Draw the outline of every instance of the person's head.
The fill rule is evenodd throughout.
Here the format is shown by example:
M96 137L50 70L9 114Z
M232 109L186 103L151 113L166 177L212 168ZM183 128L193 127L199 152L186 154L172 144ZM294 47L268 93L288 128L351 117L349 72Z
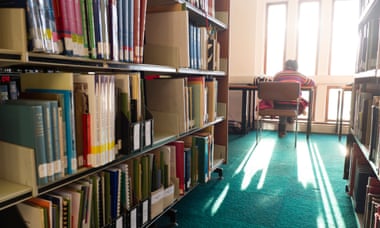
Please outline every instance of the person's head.
M284 70L292 70L297 71L298 69L298 64L296 60L287 60L284 64Z

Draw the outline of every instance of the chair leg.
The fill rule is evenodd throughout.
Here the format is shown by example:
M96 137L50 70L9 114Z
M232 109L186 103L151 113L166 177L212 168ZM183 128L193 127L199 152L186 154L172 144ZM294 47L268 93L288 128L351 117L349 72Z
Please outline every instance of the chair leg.
M261 132L258 131L261 131L261 124L260 117L257 118L256 129L256 145L257 145L259 141L261 136Z

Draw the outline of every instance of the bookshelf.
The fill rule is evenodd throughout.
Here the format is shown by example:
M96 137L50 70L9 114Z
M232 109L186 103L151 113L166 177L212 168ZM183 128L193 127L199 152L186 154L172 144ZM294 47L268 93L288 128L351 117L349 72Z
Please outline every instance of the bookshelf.
M114 157L108 155L110 159L103 163L89 167L81 166L70 174L66 173L62 177L41 185L37 184L36 177L36 169L35 158L34 150L16 145L0 142L0 155L1 159L0 176L0 213L14 207L31 199L64 190L80 182L93 183L93 176L102 176L116 168L121 172L123 165L128 164L128 172L133 172L132 166L136 160L141 161L147 157L159 154L164 147L177 141L189 141L194 135L208 133L212 139L212 156L210 151L208 175L216 171L221 179L223 175L222 165L228 163L228 124L227 120L228 94L228 26L229 0L213 1L193 1L175 0L147 1L131 0L139 3L142 7L145 1L147 9L145 18L149 18L158 8L161 13L172 13L171 6L183 12L185 24L191 23L196 27L208 27L214 34L214 44L219 46L213 52L214 61L211 67L205 68L190 66L179 66L168 62L164 64L156 61L146 61L145 56L149 45L147 37L150 30L146 29L143 34L143 51L144 60L132 60L128 61L111 57L93 58L82 56L71 56L63 53L43 53L48 51L32 51L28 39L28 33L27 14L23 6L29 1L13 1L21 5L6 6L10 1L0 1L0 30L4 35L0 37L0 67L3 72L2 76L11 74L18 78L35 73L42 74L70 74L77 75L81 74L128 75L139 75L141 81L137 89L141 95L141 103L142 119L128 122L128 136L133 138L127 143L137 143L138 147L126 152L115 151ZM214 111L216 115L211 119L206 118L200 126L187 127L183 131L174 133L166 132L161 138L155 128L158 125L165 125L165 122L157 122L159 117L151 114L146 102L146 93L145 89L146 79L153 75L166 78L187 80L194 77L200 77L214 82L217 89ZM175 177L167 189L160 188L153 192L149 190L147 196L140 198L131 205L127 211L122 211L118 217L113 219L110 223L122 223L132 227L144 227L152 225L160 216L169 211L172 206L198 184L196 178L183 194L178 193L177 181ZM190 33L187 31L174 39L189 39ZM183 43L176 49L188 49L191 43ZM147 19L146 24L142 24L142 30L150 27ZM154 217L149 216L152 209L154 213ZM147 176L152 176L152 168ZM134 194L139 191L131 188ZM186 26L181 23L177 26ZM185 57L190 58L190 53Z
M372 208L377 204L375 199L378 195L379 170L380 166L379 159L380 155L379 134L379 116L378 112L379 104L378 99L380 94L379 71L380 67L379 48L379 18L380 0L363 1L360 2L360 15L358 28L359 38L359 43L357 56L356 71L352 90L350 130L347 139L347 152L344 169L344 179L347 179L346 191L351 198L354 209L357 215L358 223L361 227L372 227L374 222L379 218L374 216L379 212Z

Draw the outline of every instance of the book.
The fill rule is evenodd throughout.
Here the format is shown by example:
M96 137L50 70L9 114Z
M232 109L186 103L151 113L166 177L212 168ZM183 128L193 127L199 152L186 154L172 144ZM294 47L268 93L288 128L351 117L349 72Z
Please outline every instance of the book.
M214 78L206 78L206 81L205 81L207 89L207 121L210 122L215 121L217 117L217 111L218 87L218 81Z
M76 142L77 159L78 163L78 169L84 166L88 167L91 166L89 162L88 156L91 156L91 116L89 112L88 97L86 93L87 88L86 85L79 83L74 83L74 88L75 120Z
M198 150L198 179L199 183L204 183L208 182L209 178L209 136L207 135L194 135L193 138L194 141L193 146L196 146Z
M90 0L85 0L87 24L88 42L88 47L89 57L93 59L96 59L97 57L97 47L95 29L94 15L94 11L93 7L94 1Z
M126 163L124 163L119 166L120 170L121 177L120 184L120 208L122 212L123 213L124 213L129 210L130 210L131 204L131 200L130 196L131 192L131 188L130 181L128 164Z
M62 110L63 104L61 104L61 100L64 98L57 94L40 93L26 92L20 93L20 98L25 99L37 99L41 100L56 101L54 102L50 102L51 107L52 123L53 130L52 131L53 141L55 156L55 160L57 164L54 165L56 173L62 173L59 175L57 175L57 179L65 175L65 164L67 164L66 157L66 150L63 133L63 125L64 125L63 121Z
M96 47L96 51L97 59L103 59L105 50L104 49L104 39L102 31L103 24L101 22L101 0L94 0L93 2L93 6L94 26L95 39Z
M70 199L71 223L73 228L74 227L79 227L82 222L83 210L82 211L83 205L83 189L79 190L69 187L64 187L64 188L57 190L56 193L63 196L64 197Z
M40 206L31 204L26 202L23 202L16 205L17 208L20 213L23 220L26 225L27 223L29 227L45 227L45 215L44 208Z
M64 104L64 110L62 110L64 115L65 131L67 158L67 173L70 174L77 172L77 163L75 131L74 111L73 82L73 73L24 73L20 75L21 91L26 92L26 91L31 92L48 93L59 94L63 95L63 99L60 104Z
M123 16L118 14L117 3L118 1L114 0L109 0L109 15L110 23L109 21L110 27L110 59L114 60L115 61L119 61L119 40L118 42L119 36L119 27L118 23L119 21L118 17L121 16L119 17Z
M140 28L141 24L140 20L141 8L141 0L133 0L133 44L132 49L133 47L133 61L131 62L137 63L139 62L139 58L140 50L139 51L140 45Z
M126 24L127 22L126 26L128 26L128 30L127 37L128 35L127 42L128 40L127 47L127 61L132 63L134 59L134 30L135 32L134 25L134 17L135 9L134 5L136 0L128 0L127 2L128 6L127 7L128 13L126 14L128 18Z
M99 10L100 16L100 22L102 25L100 31L102 39L101 40L103 47L103 52L102 59L109 60L110 58L110 43L109 36L111 29L110 31L109 24L110 17L109 12L109 1L107 0L99 0L100 2L100 6Z
M42 208L44 208L45 214L44 218L45 216L44 222L45 220L45 225L47 225L47 227L52 227L53 217L52 212L52 202L49 200L44 199L39 197L35 197L27 200L26 202L32 205L38 206Z
M87 28L88 22L86 21L88 21L86 9L86 0L79 0L80 10L81 11L76 13L80 15L80 18L78 15L78 18L82 19L80 20L81 24L78 26L82 28L82 36L81 55L83 57L89 57L89 44L88 31L89 29Z
M197 77L193 76L195 77L189 77L188 80L188 86L192 88L192 107L194 115L194 121L195 127L203 127L206 121L206 118L207 110L205 106L207 107L206 92L206 88L205 78L203 77Z
M40 196L43 198L47 200L50 200L57 208L57 213L55 217L53 217L53 220L57 220L53 223L56 225L52 227L63 227L63 213L64 209L63 207L64 201L63 197L55 194L50 193Z
M146 19L146 14L148 2L148 0L140 0L140 27L139 36L140 34L139 49L140 53L138 55L138 59L137 63L143 63L143 59L145 39L145 35Z
M184 148L184 141L180 141L178 140L169 144L175 146L175 162L176 172L176 176L179 180L179 185L178 187L180 196L181 195L183 195L185 191L185 178L184 173L185 167Z
M190 147L185 147L184 150L184 164L185 162L184 169L185 167L184 175L185 191L189 191L192 185L191 179L192 181L191 174L191 170L192 164L191 166L192 160L191 161L192 155L192 148Z
M118 0L117 2L116 0L117 19L117 31L118 29L117 38L117 45L118 51L117 49L118 56L118 60L121 62L125 61L124 60L124 53L123 49L124 41L123 37L124 33L124 26L123 22L124 18L124 13L123 9L125 0Z
M104 172L108 172L108 174L110 179L109 184L110 184L109 188L110 194L110 212L111 222L117 219L120 215L120 200L121 178L121 170L118 168L111 168L113 169L108 169Z
M10 100L6 103L10 104L23 105L41 105L43 112L43 120L45 141L46 155L47 161L48 167L47 165L48 173L48 181L53 182L57 178L62 178L61 172L60 153L58 145L54 145L59 142L55 140L58 139L58 111L57 107L58 107L57 101L47 100L20 99L18 100Z
M44 124L43 123L43 111L41 105L36 105L32 106L28 105L4 104L0 104L0 139L7 142L35 149L36 176L38 185L42 186L48 183L48 163L46 151Z

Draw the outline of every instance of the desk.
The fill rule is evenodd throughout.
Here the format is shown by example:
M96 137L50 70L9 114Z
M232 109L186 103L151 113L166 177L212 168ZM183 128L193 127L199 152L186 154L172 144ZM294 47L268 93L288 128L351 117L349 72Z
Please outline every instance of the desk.
M242 97L241 122L242 120L241 127L241 133L244 134L248 133L248 129L251 127L254 122L254 114L251 121L251 112L254 113L256 108L255 105L251 106L252 102L256 104L256 96L257 86L250 84L237 84L233 83L229 85L229 90L238 90L242 91ZM308 108L307 127L306 133L308 140L311 132L312 114L314 91L314 87L307 87L302 87L301 90L310 92L308 98L309 104ZM248 99L248 119L247 116L247 97Z

